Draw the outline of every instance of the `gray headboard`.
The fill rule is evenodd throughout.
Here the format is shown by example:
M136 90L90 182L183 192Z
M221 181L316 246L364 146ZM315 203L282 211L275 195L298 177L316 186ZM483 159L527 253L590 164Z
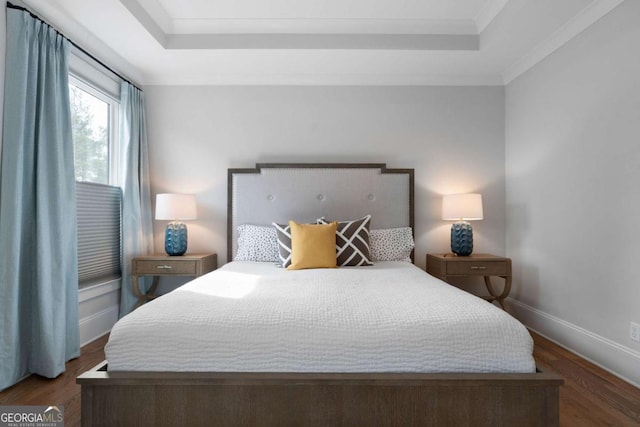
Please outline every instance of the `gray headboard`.
M371 229L411 226L414 230L414 169L387 169L385 164L256 164L256 169L228 169L228 175L227 260L232 261L237 249L237 226L242 224L269 225L273 222L286 223L290 220L301 222L313 222L322 215L328 219L347 220L356 219L368 214L372 215Z

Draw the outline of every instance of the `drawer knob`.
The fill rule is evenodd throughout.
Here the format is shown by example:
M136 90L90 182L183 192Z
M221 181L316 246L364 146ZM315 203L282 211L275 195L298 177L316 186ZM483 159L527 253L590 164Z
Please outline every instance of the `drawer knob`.
M471 270L484 270L487 268L484 266L471 266Z
M172 269L172 266L168 265L159 265L155 268L160 269Z

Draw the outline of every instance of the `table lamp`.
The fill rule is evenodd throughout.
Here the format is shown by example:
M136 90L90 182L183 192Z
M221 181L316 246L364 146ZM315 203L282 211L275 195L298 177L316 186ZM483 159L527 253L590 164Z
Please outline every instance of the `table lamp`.
M192 220L197 219L196 208L196 199L195 195L187 194L176 194L164 193L156 195L156 220L169 220L165 232L165 250L168 255L173 256L179 256L184 254L187 249L187 243L188 237L186 224L181 220Z
M473 220L479 220L483 219L483 215L482 198L480 194L454 194L443 196L442 209L442 220L456 220L451 229L451 251L458 256L470 256L473 250L473 232L471 224L466 221Z

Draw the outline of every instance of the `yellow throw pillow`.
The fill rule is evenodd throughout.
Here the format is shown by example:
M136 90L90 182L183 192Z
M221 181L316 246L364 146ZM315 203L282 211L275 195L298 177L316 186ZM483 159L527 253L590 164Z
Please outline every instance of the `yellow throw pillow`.
M327 224L300 224L293 221L289 221L291 233L291 265L286 268L292 270L316 268L337 268L336 249L336 237L337 221Z

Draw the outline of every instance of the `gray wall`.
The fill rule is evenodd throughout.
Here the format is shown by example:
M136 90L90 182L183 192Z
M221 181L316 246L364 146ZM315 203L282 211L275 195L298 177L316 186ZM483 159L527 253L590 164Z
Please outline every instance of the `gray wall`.
M484 196L485 220L475 222L476 250L503 254L505 250L504 175L504 87L180 87L151 86L144 88L147 100L152 192L192 192L198 195L199 220L189 223L189 251L217 251L221 264L226 258L226 172L228 167L253 167L256 162L385 162L391 167L416 168L416 262L424 267L426 251L448 251L450 222L440 220L441 194L461 192L480 192ZM162 253L163 221L155 224L156 250Z
M533 68L506 87L507 254L513 258L515 270L513 305L518 316L535 329L640 385L640 344L629 339L630 320L640 323L640 292L637 264L640 253L640 189L640 56L637 52L640 45L640 2L627 1Z

